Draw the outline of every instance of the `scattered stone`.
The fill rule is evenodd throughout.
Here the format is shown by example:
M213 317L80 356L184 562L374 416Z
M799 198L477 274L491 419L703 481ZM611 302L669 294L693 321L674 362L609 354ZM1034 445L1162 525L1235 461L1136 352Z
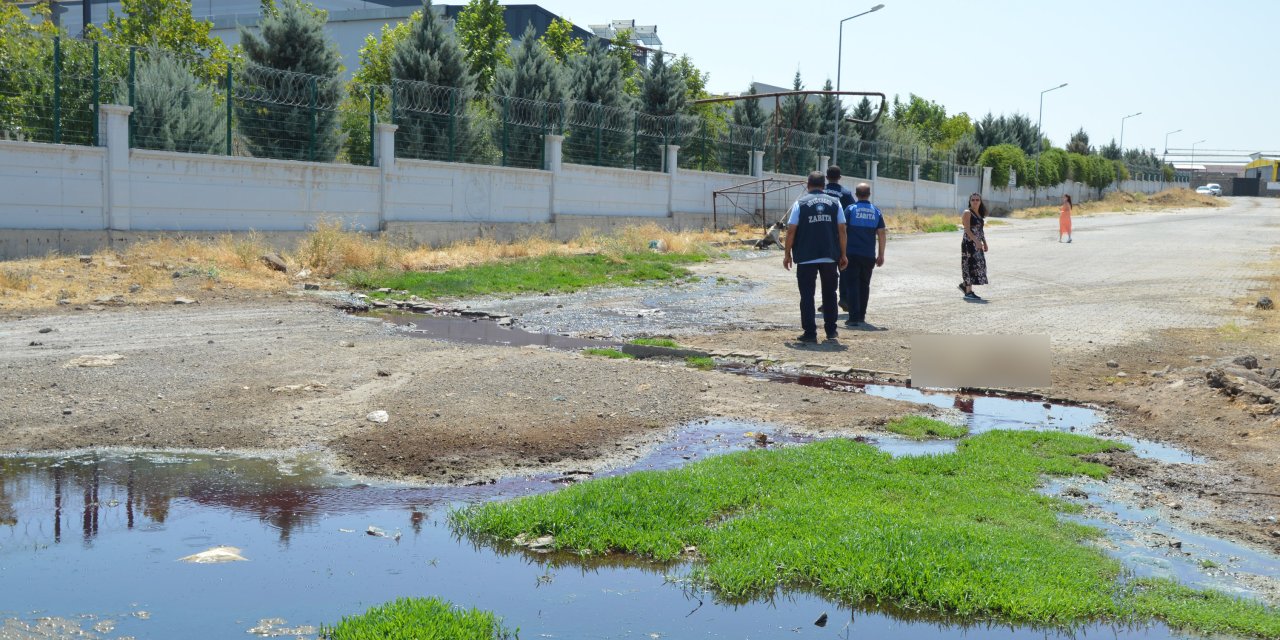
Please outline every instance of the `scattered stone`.
M282 393L298 391L311 391L315 392L327 390L327 385L313 381L306 384L300 384L288 385L277 387L270 389L274 393Z
M852 367L842 366L831 366L826 369L825 373L831 375L847 375L852 373L853 369Z
M340 347L348 348L352 348L356 346L354 342L348 341L341 341L339 344Z
M313 283L305 283L303 286L304 290L313 291L320 289L320 285Z
M387 535L384 531L377 527L371 525L366 529L366 534L371 536L378 537L386 537Z
M197 301L193 299L184 297L178 297L174 299L173 304L178 305L184 305L197 304Z
M202 564L211 563L220 563L238 561L247 561L240 553L242 551L238 548L229 546L217 546L204 551L178 559L185 562Z
M1274 304L1272 300L1267 296L1262 296L1257 300L1256 307L1261 310L1270 310L1274 309Z
M74 358L64 365L64 368L69 368L80 367L85 368L108 367L113 366L125 358L119 354L108 354L106 355L85 355Z
M80 255L78 258L80 263L85 264L91 264L93 261L93 256L89 255Z
M1116 374L1117 379L1118 378L1127 378L1128 376L1129 375L1125 372L1121 371Z
M377 410L367 414L366 419L371 422L378 423L387 423L389 420L389 414L384 410Z
M535 538L531 538L522 533L516 536L513 541L516 545L526 547L533 550L546 549L550 548L554 543L554 536L546 535Z
M1046 403L1042 403L1042 407L1046 409L1048 409L1052 408L1052 407L1051 403L1045 402Z
M1257 358L1251 355L1242 355L1231 360L1232 363L1249 370L1258 369L1259 365Z
M1089 495L1079 487L1072 486L1067 488L1063 492L1064 496L1084 499L1088 499Z
M288 273L288 265L282 257L276 253L269 253L260 257L260 260L268 267L278 272L284 273Z
M62 415L71 415L74 411L70 408L66 408L62 409Z
M142 289L142 285L135 283L129 286L129 293L134 294L139 293Z
M828 619L828 614L824 612L815 620L814 625L820 627L825 627L827 623Z
M1119 368L1120 365L1114 360L1110 360L1105 363L1108 368Z
M1278 538L1280 538L1280 530L1273 530L1268 533L1273 537Z
M1174 540L1169 543L1170 547L1177 549L1181 549L1183 545L1182 541Z
M43 344L42 342L36 341L31 341L28 346L42 346Z
M376 371L376 375L379 377L390 377L391 373L390 372L385 370L380 369Z

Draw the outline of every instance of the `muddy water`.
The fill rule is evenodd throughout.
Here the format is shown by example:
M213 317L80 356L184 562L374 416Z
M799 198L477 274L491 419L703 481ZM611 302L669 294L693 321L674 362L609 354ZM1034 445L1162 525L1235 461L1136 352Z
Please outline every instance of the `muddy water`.
M247 633L316 638L317 626L401 596L439 596L461 605L494 611L525 638L773 638L893 637L898 638L1069 638L1083 634L1143 638L1177 638L1161 625L1130 628L1096 625L1070 630L1011 627L995 623L907 617L878 610L841 607L807 593L780 593L767 600L730 604L680 583L688 567L630 561L584 564L571 556L541 555L459 539L443 522L448 506L552 490L579 475L516 478L478 487L418 487L364 484L328 472L321 462L304 458L257 458L185 453L96 452L62 457L0 457L0 638L55 637L115 638L242 637ZM631 469L662 469L749 445L742 424L712 422L691 425ZM248 561L214 565L188 564L177 559L219 545L236 546ZM769 432L775 442L801 441L783 433ZM824 628L813 624L823 612L830 616ZM39 636L25 629L54 630ZM368 535L369 526L387 535Z

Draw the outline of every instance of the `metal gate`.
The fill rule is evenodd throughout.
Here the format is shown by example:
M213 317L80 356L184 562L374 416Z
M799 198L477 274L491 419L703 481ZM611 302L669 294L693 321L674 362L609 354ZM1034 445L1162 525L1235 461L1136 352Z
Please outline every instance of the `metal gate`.
M1244 178L1236 177L1232 178L1231 195L1236 196L1253 196L1255 197L1260 195L1260 185L1261 179L1257 177L1249 178Z

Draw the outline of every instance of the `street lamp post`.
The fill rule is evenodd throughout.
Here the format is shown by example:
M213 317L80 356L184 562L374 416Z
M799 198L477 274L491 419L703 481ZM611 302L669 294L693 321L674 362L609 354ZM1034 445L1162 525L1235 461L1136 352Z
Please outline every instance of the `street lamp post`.
M1120 143L1120 147L1121 159L1123 162L1124 156L1124 144L1123 146L1125 120L1137 116L1142 115L1142 112L1139 112L1123 117L1121 122Z
M882 4L877 4L869 10L846 18L840 21L839 26L839 31L837 65L837 76L836 91L839 92L841 87L842 51L843 25L847 21L882 9L886 5ZM833 150L830 162L836 163L838 148L839 129L841 122L840 98L837 94L836 99L837 108L834 115Z
M1194 182L1195 168L1195 148L1198 144L1203 143L1207 140L1203 139L1196 142L1192 143L1191 147L1192 151L1191 156L1191 162L1192 182ZM1193 187L1196 185L1189 185Z
M1038 203L1038 171L1040 156L1043 150L1043 136L1041 131L1041 127L1043 110L1043 94L1066 87L1068 83L1065 82L1060 85L1045 90L1040 93L1039 111L1037 123L1037 150L1034 176L1037 184L1033 189L1033 206Z
M1165 138L1164 149L1162 159L1162 168L1161 172L1162 178L1162 190L1163 188L1163 175L1164 177L1163 165L1167 165L1168 141L1168 137L1174 133L1178 133L1182 131L1181 129L1177 130L1171 131L1165 134Z

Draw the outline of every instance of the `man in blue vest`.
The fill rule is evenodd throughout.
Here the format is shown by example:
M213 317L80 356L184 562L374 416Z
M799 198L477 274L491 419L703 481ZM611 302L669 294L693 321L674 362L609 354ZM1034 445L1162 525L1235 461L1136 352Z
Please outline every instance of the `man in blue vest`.
M806 343L817 343L817 334L814 299L816 279L821 279L822 307L826 340L838 339L837 324L839 310L837 304L838 269L847 267L845 220L845 214L839 199L824 192L825 181L822 173L816 171L809 174L807 181L808 193L797 200L790 209L783 264L788 271L795 263L797 281L800 293L800 308L803 333L797 340Z
M850 311L844 326L855 328L870 328L864 326L869 296L869 289L873 268L883 266L887 236L883 216L879 209L869 201L871 187L866 183L859 183L855 190L856 203L846 208L847 232L846 250L848 259L847 266L840 275L841 305Z

